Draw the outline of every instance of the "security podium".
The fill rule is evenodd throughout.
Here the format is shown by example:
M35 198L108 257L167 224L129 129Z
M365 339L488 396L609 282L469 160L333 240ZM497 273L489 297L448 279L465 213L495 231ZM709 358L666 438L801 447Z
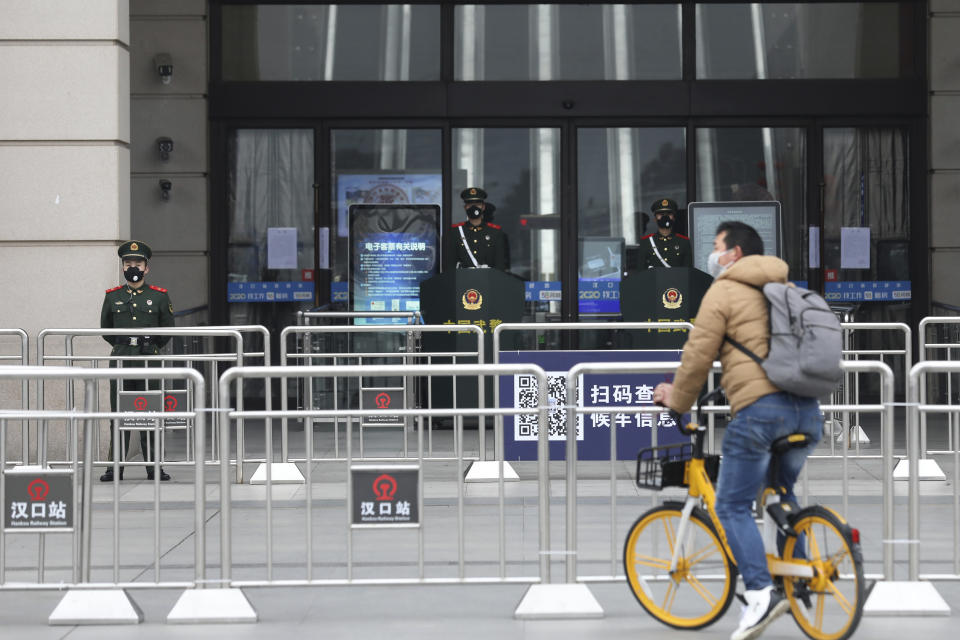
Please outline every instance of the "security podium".
M691 322L696 316L703 296L713 281L710 275L693 267L661 268L629 271L620 284L621 319L626 322ZM666 329L662 330L651 330L647 333L633 332L631 348L652 349L680 349L687 339L687 331Z
M493 329L500 323L521 322L524 305L524 283L518 276L490 268L452 269L420 283L421 314L426 324L451 324L451 333L424 333L422 340L423 351L430 352L476 351L476 336L471 332L459 333L455 327L462 325L476 325L484 329L484 363L492 362ZM472 378L457 378L457 407L465 408L477 407L477 387ZM452 406L452 378L433 378L432 406L443 408ZM486 384L486 406L492 406L492 384ZM432 363L451 362L447 359L433 358ZM470 358L463 362L474 362Z

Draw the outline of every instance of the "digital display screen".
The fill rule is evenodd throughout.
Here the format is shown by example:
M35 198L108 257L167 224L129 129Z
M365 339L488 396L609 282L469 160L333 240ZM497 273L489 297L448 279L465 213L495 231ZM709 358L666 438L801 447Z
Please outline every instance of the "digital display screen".
M579 250L580 260L578 277L578 294L579 314L618 314L620 310L620 283L624 266L624 238L590 237L579 239Z
M420 310L419 287L421 282L437 274L439 267L439 239L440 207L436 205L384 205L351 205L349 210L350 220L350 272L349 277L351 309L355 311L396 312L412 312ZM371 318L356 318L356 324L407 324L407 318Z
M693 267L708 273L708 259L712 250L717 227L723 221L740 221L756 229L764 244L764 254L783 258L781 219L781 204L776 201L754 201L745 202L688 203L688 212L690 239L693 251Z

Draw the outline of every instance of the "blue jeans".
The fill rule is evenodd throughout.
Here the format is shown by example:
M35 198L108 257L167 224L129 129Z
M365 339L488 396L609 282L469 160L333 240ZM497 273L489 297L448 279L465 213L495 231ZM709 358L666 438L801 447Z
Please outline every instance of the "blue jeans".
M770 447L774 440L793 433L804 433L813 437L814 441L809 447L791 449L781 456L780 477L772 480L787 489L789 498L794 499L793 486L807 457L822 437L823 417L817 399L800 397L784 392L764 396L739 411L727 427L722 444L722 455L717 490L716 513L725 530L727 539L747 589L752 591L773 584L767 566L762 537L751 513L751 504L766 481L771 457Z

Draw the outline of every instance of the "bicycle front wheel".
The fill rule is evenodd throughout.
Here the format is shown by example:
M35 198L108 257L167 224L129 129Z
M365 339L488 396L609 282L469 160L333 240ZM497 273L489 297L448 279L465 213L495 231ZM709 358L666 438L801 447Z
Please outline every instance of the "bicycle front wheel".
M805 559L811 564L815 574L813 578L784 577L784 589L796 621L806 635L815 640L844 640L853 634L861 618L865 591L861 551L851 529L837 514L821 506L814 506L802 510L793 525L799 536L787 538L782 554L785 559Z
M668 626L685 629L696 629L708 626L724 614L733 597L737 570L727 556L717 533L702 509L695 508L683 534L679 532L682 504L669 503L644 513L632 526L626 540L624 554L624 563L628 584L641 606L654 617ZM670 570L675 548L678 551L675 571Z

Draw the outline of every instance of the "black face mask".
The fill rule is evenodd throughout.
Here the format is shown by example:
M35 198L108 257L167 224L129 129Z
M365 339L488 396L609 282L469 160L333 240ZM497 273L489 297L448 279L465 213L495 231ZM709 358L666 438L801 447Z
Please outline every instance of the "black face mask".
M133 283L140 282L144 276L144 272L136 266L129 266L124 272L124 276L127 281Z
M657 218L657 223L658 227L669 230L673 225L673 221L670 216L662 216Z
M466 212L469 218L474 219L478 218L482 215L483 211L479 206L472 206L468 208L467 207Z

